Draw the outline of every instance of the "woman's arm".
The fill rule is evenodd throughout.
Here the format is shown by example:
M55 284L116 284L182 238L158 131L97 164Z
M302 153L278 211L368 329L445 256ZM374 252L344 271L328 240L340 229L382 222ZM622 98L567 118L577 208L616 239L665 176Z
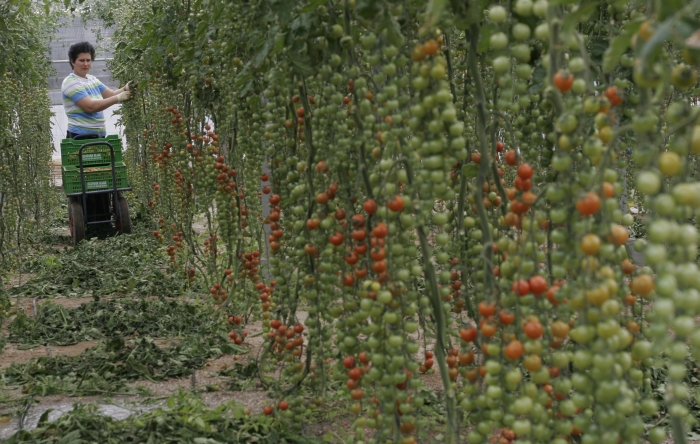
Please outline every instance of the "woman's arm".
M106 99L116 95L126 90L125 87L124 87L115 91L105 87L105 91L104 89L101 94L104 99Z
M85 111L91 113L102 111L114 105L119 102L118 93L107 98L95 100L89 97L85 97L77 102L75 104Z

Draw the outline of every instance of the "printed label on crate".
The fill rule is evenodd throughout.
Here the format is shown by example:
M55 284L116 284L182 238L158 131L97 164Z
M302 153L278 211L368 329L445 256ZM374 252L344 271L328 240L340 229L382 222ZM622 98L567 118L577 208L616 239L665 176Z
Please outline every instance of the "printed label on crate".
M83 160L101 160L102 158L102 153L93 153L85 154L84 152L83 156Z
M107 187L107 181L95 181L91 182L87 182L86 184L86 188L89 189L93 189Z

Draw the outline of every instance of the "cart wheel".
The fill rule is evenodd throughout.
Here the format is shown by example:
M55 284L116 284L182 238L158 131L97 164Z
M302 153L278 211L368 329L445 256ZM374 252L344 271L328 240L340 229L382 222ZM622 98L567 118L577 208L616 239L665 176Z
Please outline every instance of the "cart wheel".
M76 199L70 198L68 210L69 214L69 222L71 235L75 245L85 238L85 227L83 215L82 203Z
M118 197L119 209L119 213L120 217L116 222L117 231L121 234L131 234L132 229L130 216L129 211L128 203L126 198L120 194Z

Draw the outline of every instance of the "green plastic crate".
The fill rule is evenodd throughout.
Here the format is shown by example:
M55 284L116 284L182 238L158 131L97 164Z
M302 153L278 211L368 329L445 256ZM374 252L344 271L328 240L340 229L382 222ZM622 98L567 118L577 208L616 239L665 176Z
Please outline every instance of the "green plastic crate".
M85 191L91 191L108 190L113 189L111 166L91 166L84 168L85 182ZM78 167L67 167L63 166L62 171L63 188L66 194L82 193L82 188L80 176L80 172ZM126 167L123 163L115 164L117 187L120 189L129 187L127 177Z
M109 135L105 138L79 140L67 139L61 140L61 156L62 166L67 167L79 166L79 161L78 154L81 146L87 143L98 142L107 142L111 144L114 149L115 163L123 162L122 154L121 141L119 135ZM83 151L83 165L107 165L111 163L110 154L110 149L108 145L97 145L86 147Z

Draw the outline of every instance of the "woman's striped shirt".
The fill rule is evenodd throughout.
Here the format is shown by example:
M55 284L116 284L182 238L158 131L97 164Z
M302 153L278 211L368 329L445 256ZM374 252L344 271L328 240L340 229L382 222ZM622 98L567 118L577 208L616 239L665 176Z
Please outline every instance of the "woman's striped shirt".
M105 123L105 119L102 111L91 113L85 111L75 103L86 97L90 97L94 100L99 100L103 98L101 94L106 88L104 84L94 76L88 74L85 79L71 72L71 74L65 78L62 84L62 95L64 108L68 119L68 131L77 134L96 134L103 137L106 135Z

